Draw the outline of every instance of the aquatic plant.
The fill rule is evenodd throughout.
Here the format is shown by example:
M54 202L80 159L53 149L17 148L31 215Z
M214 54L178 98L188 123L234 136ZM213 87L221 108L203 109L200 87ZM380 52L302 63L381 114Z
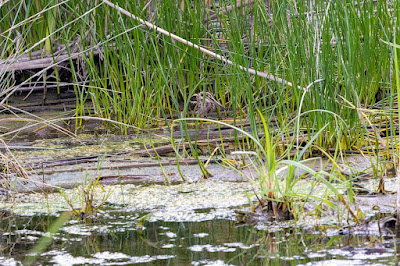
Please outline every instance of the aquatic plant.
M23 87L33 83L42 86L59 84L63 76L67 76L77 95L76 115L88 114L114 119L125 124L133 124L141 128L160 125L163 121L170 125L167 118L176 114L180 117L180 103L189 101L192 88L199 84L202 91L211 91L214 97L232 110L235 123L253 112L255 107L263 111L268 121L276 118L278 127L282 127L300 107L304 110L325 110L339 114L353 130L344 129L341 141L342 148L363 146L359 141L367 134L358 116L361 106L374 104L391 95L387 85L390 77L390 64L384 59L389 57L390 49L371 36L370 32L384 36L392 36L396 26L390 12L391 3L385 2L340 5L336 3L314 2L307 4L282 1L266 4L262 1L249 2L222 1L217 5L205 7L204 2L198 1L182 6L176 1L138 1L128 3L116 0L112 3L127 10L145 23L153 23L156 29L164 29L167 36L157 35L154 30L145 29L131 17L123 17L120 11L113 9L99 1L90 2L73 0L60 2L39 0L28 4L23 1L6 2L1 12L0 27L5 30L0 38L3 49L0 56L8 62L2 62L2 69L21 69L16 60L30 54L38 52L43 48L48 51L50 42L54 57L45 69L26 79L22 77L23 82L10 87L14 80L9 71L2 71L3 80L1 96L6 98ZM301 131L312 136L334 118L329 113L311 112L300 121ZM334 122L330 124L316 140L321 148L336 147ZM232 67L225 67L200 52L194 45L198 45L200 49L210 48L217 58L223 55L225 63L231 62ZM321 78L325 80L304 95L301 88L312 81ZM171 38L172 34L190 41L190 45L177 43ZM252 76L246 71L254 68L253 75L267 72L267 76ZM63 60L56 59L61 50L65 51ZM64 65L69 63L70 70L65 73ZM127 133L125 126L119 126L123 132ZM90 99L91 107L84 106Z
M394 68L395 72L394 76L397 95L400 95L400 78L398 72L399 74L400 67L399 69L398 54L398 50L400 47L398 44L385 41L382 41L392 47L393 47L393 54L392 59L394 63ZM396 174L397 180L397 193L396 208L396 212L397 216L396 225L399 226L400 224L400 161L398 161L400 157L400 145L398 141L397 140L396 144L397 159L398 157L397 164ZM400 106L398 103L397 109L398 107L397 112L399 118L400 116ZM396 35L394 35L394 41L396 41Z
M193 117L187 107L194 93L209 92L230 111L233 126L244 129L242 121L249 121L251 134L258 141L258 131L264 124L271 125L268 135L275 139L273 143L283 142L275 151L282 157L299 162L303 154L313 156L323 154L334 160L348 149L377 154L383 150L385 159L391 160L391 148L396 144L394 122L396 116L393 111L397 97L392 85L393 68L388 59L394 49L378 40L377 35L394 44L399 30L397 4L389 1L347 3L316 1L307 2L277 1L267 4L263 1L220 1L211 6L201 1L187 2L182 6L176 1L139 1L128 2L120 0L110 1L24 1L6 1L0 11L0 58L0 104L4 106L16 92L26 93L27 98L33 90L43 90L43 104L46 100L47 89L52 86L62 93L61 84L73 88L76 96L75 117L80 118L88 116L101 117L104 122L114 120L118 123L106 123L109 127L129 135L129 125L135 125L134 134L145 128L165 126L170 129L174 126L173 117L184 118ZM236 138L236 147L250 149L258 146L253 142L241 142ZM316 80L321 80L309 89L305 86ZM77 132L83 120L76 119ZM192 154L198 159L197 153L191 146ZM207 170L199 163L206 177ZM120 6L129 13L125 16ZM262 160L273 160L263 155ZM178 44L176 37L184 41ZM296 156L289 155L294 149Z
M323 166L318 172L305 164L307 162L320 160L319 157L302 160L304 154L323 130L322 129L303 147L295 154L293 158L283 159L276 159L276 150L278 142L274 142L261 112L259 110L259 117L262 122L264 134L262 139L247 132L241 129L220 121L200 118L189 118L177 119L181 122L190 120L214 122L219 125L230 127L234 129L253 143L252 147L253 151L238 151L230 153L233 157L238 156L244 156L243 161L245 165L238 169L236 160L228 159L223 160L226 166L235 169L247 178L254 186L254 195L257 200L257 205L266 215L271 211L276 219L283 219L291 217L299 218L305 213L304 209L305 203L311 203L319 212L323 211L320 206L323 202L328 208L339 210L338 202L342 203L355 222L358 222L358 216L351 210L348 200L352 201L352 197L353 191L350 183L338 172L334 173L324 171ZM246 168L251 169L257 173L256 176L245 174L243 170ZM347 187L348 199L343 196L342 191ZM301 180L309 180L307 187L304 183L298 186ZM332 193L336 197L333 199L328 198ZM254 211L255 209L251 198L249 199ZM315 193L318 187L319 193ZM299 174L300 170L304 173Z
M92 178L86 174L82 184L77 186L76 191L76 195L74 192L74 197L78 197L79 207L77 207L73 202L77 200L71 200L62 188L59 191L64 198L66 202L70 207L73 214L83 220L88 217L95 217L100 210L106 201L110 193L104 193L103 197L100 201L96 201L95 198L96 191L99 189L106 191L103 187L99 182L101 178L101 174L97 174ZM103 162L104 156L100 159L99 157L98 167L100 168Z

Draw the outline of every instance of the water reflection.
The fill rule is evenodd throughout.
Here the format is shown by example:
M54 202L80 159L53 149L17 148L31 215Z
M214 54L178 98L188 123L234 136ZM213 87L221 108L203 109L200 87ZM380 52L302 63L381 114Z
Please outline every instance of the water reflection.
M395 263L396 258L393 238L366 234L360 235L339 235L339 230L326 227L311 228L304 230L289 228L281 228L273 223L262 226L237 226L233 220L217 220L198 222L143 222L141 227L136 226L143 214L116 212L108 212L100 218L87 223L77 220L70 220L55 236L54 240L44 253L39 256L38 263L55 263L63 265L84 264L107 264L111 265L145 263L157 265L294 265L302 264L313 265L330 265L339 262L343 265L360 264L380 264ZM50 225L57 217L53 216L11 217L1 219L1 235L0 246L2 251L1 264L14 264L24 260L27 253L47 231Z

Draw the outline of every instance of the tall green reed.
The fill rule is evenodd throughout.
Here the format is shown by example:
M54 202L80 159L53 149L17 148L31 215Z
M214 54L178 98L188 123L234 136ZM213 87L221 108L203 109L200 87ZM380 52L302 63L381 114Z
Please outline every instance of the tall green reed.
M50 9L32 20L27 18L39 12L36 5L30 4L24 6L22 1L10 3L0 10L2 17L0 24L1 29L16 27L0 37L3 44L2 58L8 58L16 48L15 35L20 34L26 49L45 39L37 48L42 48L51 28L53 32L52 38L65 45L69 54L74 49L81 52L91 48L94 44L103 43L100 56L94 54L97 48L81 54L81 59L77 61L70 60L70 80L76 84L74 88L77 95L77 115L91 114L144 128L148 126L170 125L170 116L185 117L192 115L181 107L189 98L196 86L196 91L208 91L232 110L235 125L239 126L244 117L250 120L252 134L259 130L255 109L261 109L268 123L274 122L271 134L289 137L295 131L311 137L324 128L314 143L323 148L349 148L363 146L359 140L366 134L366 125L359 118L358 108L373 104L390 96L390 65L386 59L390 54L390 48L378 41L377 36L392 36L394 22L391 12L391 2L345 3L313 1L309 2L277 1L267 4L262 0L227 13L220 12L228 5L235 5L235 1L221 1L215 22L205 21L209 16L202 1L187 2L182 11L176 1L137 1L133 2L113 1L118 5L164 29L195 43L209 47L229 58L237 66L251 67L286 79L294 83L292 87L251 75L234 66L227 66L193 49L144 27L134 20L102 4L64 29L62 26L80 16L102 1L92 2L71 0L64 3L37 1L41 7ZM300 105L304 114L296 128L288 129L285 125L298 114ZM317 79L325 80L312 88L303 96L305 85ZM339 116L347 123L338 125L334 114ZM79 34L80 38L77 46L69 47ZM86 86L77 85L82 80L88 82ZM127 128L115 128L127 134ZM90 99L92 104L89 108L85 103ZM55 21L47 18L58 17Z

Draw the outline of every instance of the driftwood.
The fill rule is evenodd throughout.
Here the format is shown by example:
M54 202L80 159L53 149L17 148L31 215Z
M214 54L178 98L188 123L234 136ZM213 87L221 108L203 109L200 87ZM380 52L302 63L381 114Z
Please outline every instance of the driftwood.
M20 70L41 69L43 69L52 65L53 64L58 64L64 62L68 59L70 59L74 60L83 55L81 54L83 53L77 53L67 54L63 54L59 56L54 58L54 60L52 56L45 57L47 58L36 59L28 61L26 60L21 60L23 61L16 60L16 62L9 63L8 61L3 61L0 65L0 70L4 72ZM93 51L93 55L97 55L101 52L99 51Z
M148 144L144 149L136 150L131 150L107 154L103 156L110 161L115 158L125 155L130 156L150 157L157 156L164 156L168 154L185 150L190 148L190 144L196 147L204 147L220 145L231 143L236 139L239 141L243 141L247 137L239 133L237 137L226 135L231 135L234 131L234 129L222 129L214 128L210 131L192 131L188 132L189 137L193 138L197 137L197 142L194 141L181 143L174 146L170 144L157 147L153 147ZM26 163L23 167L30 170L70 165L75 165L87 163L97 162L101 156L97 154L93 155L85 156L56 160L32 162L30 163ZM295 142L302 143L307 143L309 139L308 135L300 135L285 138L277 141L280 146L285 146ZM121 168L149 167L158 165L158 161L157 163L151 163L129 164L126 166L115 166ZM367 147L356 151L352 150L342 150L343 153L350 154L358 154L368 152L371 150ZM173 137L174 139L179 138L181 132L174 132ZM259 133L257 137L262 138L265 133ZM103 169L116 169L111 166L105 167ZM336 149L328 149L328 152L336 152ZM246 125L245 127L246 132L250 130ZM218 135L224 136L219 139ZM367 129L372 131L375 129Z
M189 142L184 142L176 146L173 146L170 144L157 147L147 146L143 149L139 150L131 150L120 152L107 154L104 156L99 156L98 154L57 160L45 161L33 162L24 164L24 168L31 170L49 168L61 166L82 164L85 163L97 162L101 157L107 158L111 158L123 155L134 156L132 155L144 157L161 156L171 153L175 152L176 150L181 151L190 147ZM235 141L236 137L224 137L222 138L217 138L209 139L207 138L198 140L197 142L191 141L191 145L198 147L205 147L210 146L221 145L221 142L225 143L229 143ZM237 138L240 142L246 137L239 134ZM153 166L153 163L150 163L150 165L140 164L140 167ZM262 137L264 133L260 133L258 137Z
M44 170L39 173L44 174L49 174L69 172L84 171L109 170L130 169L150 167L159 167L161 163L157 162L146 162L144 163L138 163L122 164L118 164L106 166L98 167L99 166L89 167L80 167L73 169L70 168L66 169L58 169ZM186 159L184 160L179 160L179 163L182 164L189 165L193 165L198 164L198 160L192 159ZM171 165L176 165L178 161L174 160L170 160L166 161L161 161L162 166ZM139 176L143 176L145 175L141 175Z

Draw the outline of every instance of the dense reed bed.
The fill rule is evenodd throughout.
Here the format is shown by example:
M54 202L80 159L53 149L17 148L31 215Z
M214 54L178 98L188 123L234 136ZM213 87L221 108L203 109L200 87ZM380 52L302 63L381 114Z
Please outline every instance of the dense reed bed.
M208 91L232 112L234 120L248 118L257 133L258 109L268 122L274 121L273 133L280 138L294 136L296 132L311 137L324 128L314 143L321 147L361 148L367 130L371 113L383 113L379 111L366 110L378 104L392 108L395 95L392 84L393 72L392 47L381 41L395 42L397 2L340 3L320 1L301 3L282 1L267 4L262 1L220 2L210 6L200 1L184 1L185 5L172 1L156 1L114 2L129 12L189 41L214 51L233 61L234 66L229 66L167 36L161 35L98 1L18 1L6 2L1 9L1 57L8 62L15 62L21 54L31 54L40 49L46 56L64 49L67 54L80 53L78 60L66 59L63 67L51 65L31 79L24 74L16 83L6 71L7 65L2 61L2 82L1 94L3 98L22 85L67 81L73 83L77 98L77 114L87 113L144 128L167 122L167 117L190 117L186 104L195 92ZM252 75L238 69L239 65L271 74L291 82L291 86ZM93 103L89 109L83 106L89 99ZM306 90L308 84L323 79ZM231 12L225 12L227 6L233 7Z
M33 1L6 1L0 9L1 76L0 89L1 104L6 103L11 94L26 86L71 82L77 98L76 116L88 115L114 120L143 130L179 122L184 130L189 117L197 116L189 111L190 99L198 92L209 92L229 110L220 113L231 117L233 126L240 128L244 120L249 121L252 139L237 146L244 151L250 149L257 152L270 173L274 171L276 162L283 158L294 160L293 167L308 154L324 154L333 160L347 149L382 155L388 159L393 159L397 120L397 96L394 46L387 43L397 43L399 38L399 1L244 1L152 1L144 0L129 1L113 0L114 4L147 21L169 32L216 53L232 61L233 66L207 55L187 44L177 42L168 35L163 35L98 0L88 1L62 0L52 1L37 0ZM22 69L17 60L27 57L53 58L46 66ZM251 74L249 68L286 80L281 82ZM118 124L109 124L123 133L128 134L128 127ZM265 158L273 154L277 155L277 160Z

